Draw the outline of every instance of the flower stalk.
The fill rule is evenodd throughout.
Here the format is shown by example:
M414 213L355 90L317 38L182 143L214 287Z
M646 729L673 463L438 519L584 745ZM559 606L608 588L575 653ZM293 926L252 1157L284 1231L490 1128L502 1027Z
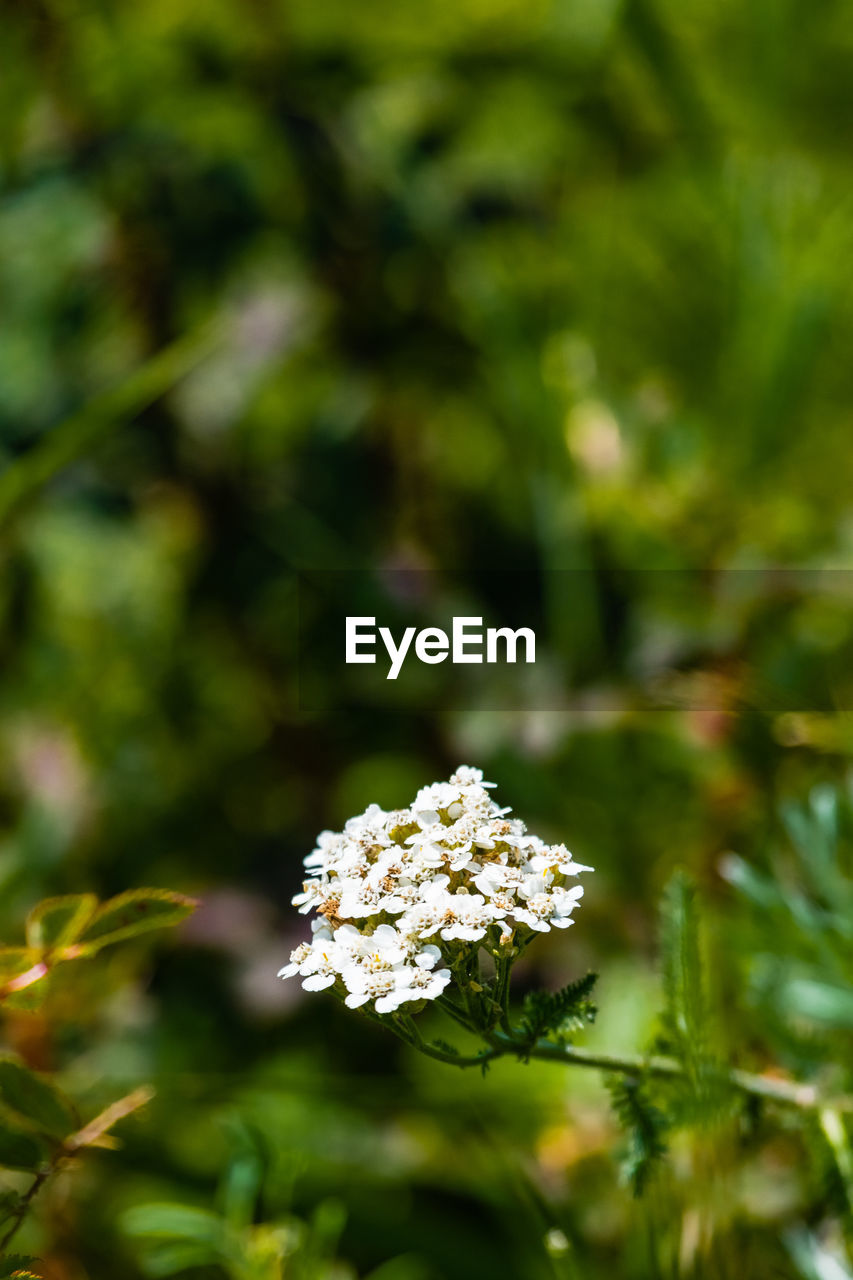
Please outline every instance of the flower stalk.
M525 1046L513 1037L497 1031L490 1036L493 1047L501 1054L522 1053L527 1057L626 1075L647 1076L675 1079L688 1079L687 1069L675 1058L661 1055L613 1054L587 1050L570 1044L561 1044L542 1039L531 1046ZM833 1098L824 1097L814 1085L755 1073L733 1068L719 1072L720 1081L734 1089L757 1098L806 1110L820 1111L827 1108L837 1111L853 1112L853 1096L843 1095Z
M433 1042L425 1041L411 1019L384 1018L375 1015L374 1020L429 1057L460 1068L480 1067L502 1057L515 1057L528 1061L532 1059L629 1076L689 1081L688 1069L677 1059L668 1055L616 1054L589 1050L567 1043L540 1038L530 1044L520 1028L510 1026L506 1029L480 1029L464 1018L445 996L439 1002L442 1009L469 1031L479 1031L485 1042L483 1049L473 1054L452 1053ZM827 1096L810 1083L754 1073L736 1068L725 1069L715 1065L715 1078L726 1087L761 1100L808 1111L822 1112L853 1113L853 1095Z

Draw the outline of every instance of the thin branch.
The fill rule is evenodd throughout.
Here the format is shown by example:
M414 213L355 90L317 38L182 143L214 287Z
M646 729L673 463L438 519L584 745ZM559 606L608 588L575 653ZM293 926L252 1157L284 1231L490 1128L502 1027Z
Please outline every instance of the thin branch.
M463 1068L473 1066L479 1066L503 1056L503 1050L494 1047L490 1049L484 1050L473 1056L445 1053L435 1045L426 1042L417 1046L421 1052L437 1060Z
M442 1049L440 1045L425 1041L410 1017L406 1022L411 1034L411 1043L418 1049L426 1055L442 1062L460 1067L479 1066L498 1057L503 1056L504 1050L497 1046L482 1050L475 1055L465 1055Z
M119 1121L148 1103L154 1095L153 1089L144 1086L113 1104L78 1131L68 1137L57 1148L49 1161L37 1172L31 1185L16 1204L10 1225L0 1240L0 1253L6 1250L23 1223L35 1198L43 1186L62 1164L75 1156L82 1148L98 1144L103 1141L108 1130Z
M441 1008L461 1026L468 1031L477 1031L467 1014L448 996L442 994L437 1002Z
M673 1079L686 1078L686 1070L678 1060L666 1056L616 1055L586 1050L570 1045L563 1045L540 1039L530 1046L503 1032L495 1032L490 1037L491 1043L506 1053L522 1054L526 1057L630 1075L647 1075ZM821 1110L827 1108L843 1112L853 1112L853 1095L825 1098L813 1085L747 1072L736 1068L722 1073L723 1080L741 1092L770 1101L807 1110Z
M6 1250L23 1223L35 1197L56 1168L56 1161L43 1167L35 1176L32 1184L16 1206L11 1224L0 1240L0 1253Z
M497 961L497 981L496 992L501 1011L500 1016L500 1025L505 1033L511 1034L511 1027L509 1011L509 999L511 964L508 957L499 957Z
M135 416L166 393L211 351L220 337L220 325L214 321L205 324L158 352L114 387L96 396L79 410L50 430L42 441L8 467L0 476L0 526L4 526L13 515L35 497L58 473L82 457L115 426Z
M30 986L46 977L49 971L47 964L39 962L23 973L19 974L0 985L0 1001Z
M500 1017L502 1030L489 1030L475 1025L472 1014L462 1009L448 996L442 994L436 1003L465 1029L483 1035L489 1047L473 1055L454 1054L424 1040L411 1017L391 1019L378 1016L367 1008L362 1009L363 1013L398 1036L403 1042L436 1060L459 1067L479 1066L504 1056L514 1055L527 1062L532 1058L627 1075L649 1076L689 1081L691 1077L686 1067L676 1058L661 1055L615 1054L592 1051L539 1038L532 1043L509 1024L508 1015ZM853 1095L826 1096L812 1084L749 1072L736 1068L719 1068L719 1081L747 1095L803 1110L853 1113ZM507 997L499 966L496 987L503 1005Z

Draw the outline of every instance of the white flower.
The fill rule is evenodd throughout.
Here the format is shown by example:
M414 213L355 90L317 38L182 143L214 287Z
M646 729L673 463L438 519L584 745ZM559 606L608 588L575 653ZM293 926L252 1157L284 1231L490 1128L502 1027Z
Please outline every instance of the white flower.
M397 930L387 924L380 924L369 937L362 937L358 953L358 963L365 969L375 972L391 969L405 958L406 949Z
M383 896L382 890L364 880L359 880L354 883L347 883L341 895L337 913L340 918L354 920L368 918L379 913Z
M525 902L525 907L516 907L513 912L515 920L519 923L524 923L536 931L546 932L552 927L565 928L574 922L569 918L578 900L583 894L583 886L577 886L569 890L558 887L550 892L546 879L541 876L533 876L528 878L518 892Z
M448 877L438 877L423 888L419 900L398 922L398 927L403 935L410 938L426 939L437 932L444 918L446 911L445 899L447 895L445 891L445 885L450 882Z
M497 918L492 909L488 908L482 895L459 892L455 894L447 894L443 901L444 911L443 926L440 930L440 937L446 941L457 939L476 941L484 937L489 924Z
M449 864L449 871L454 872L461 871L475 864L471 852L470 845L462 845L454 849Z
M311 946L307 943L301 943L298 947L291 952L290 963L285 966L279 971L277 976L284 978L295 976L299 973L302 965L311 953Z
M550 847L492 801L480 771L463 765L448 780L421 788L410 807L388 812L375 805L347 822L343 832L321 832L315 849L305 860L308 877L293 902L303 914L314 912L311 941L297 946L279 976L300 978L308 991L333 987L351 1008L371 1003L377 1013L392 1014L408 1005L439 998L452 979L458 961L464 970L481 946L494 954L515 954L534 934L567 927L583 891L580 886L567 887L566 880L591 869L576 862L563 844Z
M523 884L524 875L521 869L513 867L500 863L488 863L473 880L477 889L486 896L490 897L508 890L515 892Z
M441 953L438 947L433 945L427 945L416 952L413 958L415 965L419 968L426 970L432 970L437 962L441 959Z
M334 940L327 940L319 935L311 943L308 954L299 968L299 972L304 978L302 985L305 990L321 990L334 984L338 975L338 957Z
M397 986L397 975L392 969L373 973L365 971L350 975L351 980L348 984L348 993L345 999L346 1005L351 1008L356 1008L366 1003L370 1000L381 1001L395 991Z
M422 868L437 868L444 865L447 851L440 843L446 835L446 828L440 823L431 824L413 835L408 837L405 843L410 847L409 856L416 865Z
M549 870L564 875L576 875L582 872L591 871L591 867L575 862L571 854L564 845L557 845L534 854L530 859L530 866L535 871Z
M292 904L299 909L300 914L305 914L323 905L325 888L320 882L304 881L303 886L303 891L293 897Z
M359 995L371 989L373 979L378 975L393 975L396 968L400 967L406 956L406 945L394 928L387 924L378 926L372 935L361 937L340 968L340 976L349 992Z
M405 1003L423 1000L431 1000L438 997L451 980L451 973L449 969L432 970L422 967L404 969L399 985L393 992L376 1002L376 1011L380 1013L393 1011Z
M483 776L482 771L474 767L462 765L456 771L450 778L450 784L466 786L479 785L487 787L493 787L495 783L483 782Z

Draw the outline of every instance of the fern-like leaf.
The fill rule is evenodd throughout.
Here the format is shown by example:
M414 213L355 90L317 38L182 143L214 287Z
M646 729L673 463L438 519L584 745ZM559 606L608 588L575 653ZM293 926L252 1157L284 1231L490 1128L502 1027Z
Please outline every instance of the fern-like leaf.
M633 1076L608 1081L614 1111L627 1139L621 1166L622 1176L637 1197L641 1195L652 1172L666 1153L665 1137L668 1127L666 1118L648 1095L647 1087Z
M594 1021L597 1010L590 997L597 980L597 974L589 973L584 977L576 980L555 993L540 991L531 992L525 997L521 1024L526 1043L531 1046L541 1037L553 1035L566 1041L575 1032Z
M676 872L667 885L663 895L661 910L661 929L664 995L665 999L664 1026L673 1048L688 1064L700 1057L707 1040L707 1005L705 997L700 950L700 922L695 886L683 872Z

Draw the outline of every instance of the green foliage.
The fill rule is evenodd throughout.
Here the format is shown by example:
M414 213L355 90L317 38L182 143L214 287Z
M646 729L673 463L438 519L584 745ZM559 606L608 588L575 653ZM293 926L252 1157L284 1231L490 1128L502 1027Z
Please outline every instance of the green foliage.
M590 997L599 975L591 972L583 977L568 984L557 992L534 991L527 994L524 1000L521 1027L527 1043L532 1046L538 1038L550 1036L563 1042L570 1042L572 1035L594 1022L597 1010Z
M93 894L78 894L41 901L29 914L26 924L26 936L28 947L33 951L40 953L57 951L77 941L83 929L91 919L98 907L98 898Z
M210 351L213 336L207 329L173 344L136 370L116 388L100 394L81 410L53 429L38 449L33 450L21 464L0 474L0 525L15 515L38 495L40 489L115 426L116 422L139 413L171 387Z
M28 1132L12 1127L0 1120L0 1167L36 1172L48 1157L47 1145Z
M114 1125L151 1100L151 1091L143 1088L110 1105L81 1128L69 1133L74 1117L70 1105L52 1086L19 1064L7 1060L0 1063L0 1090L2 1101L28 1122L28 1129L10 1128L0 1122L0 1166L15 1170L24 1170L33 1175L28 1190L22 1194L7 1192L0 1195L0 1251L6 1248L24 1223L35 1196L62 1165L88 1147L116 1145L108 1134ZM63 1133L62 1141L57 1141L57 1130ZM7 1259L0 1255L0 1266Z
M853 631L846 579L811 567L849 562L853 316L849 146L853 60L849 5L658 0L269 1L119 0L109 5L22 3L4 6L0 122L0 935L12 941L33 902L144 883L204 886L213 907L166 963L140 970L131 948L41 974L30 950L67 948L76 910L48 912L24 947L0 951L4 1046L63 1074L87 1118L138 1078L161 1085L151 1125L128 1126L125 1149L87 1160L87 1176L35 1201L40 1227L20 1248L55 1252L45 1271L140 1280L135 1251L117 1256L115 1217L128 1198L211 1206L223 1159L209 1114L225 1091L243 1108L251 1081L278 1154L297 1150L305 1172L298 1212L286 1170L267 1180L259 1220L309 1219L313 1203L346 1201L353 1252L369 1271L392 1250L420 1253L441 1280L502 1273L542 1280L541 1224L505 1170L521 1164L572 1242L565 1273L588 1280L694 1277L834 1275L845 1269L842 1200L807 1156L798 1118L769 1105L677 1141L707 1145L692 1165L680 1146L671 1181L628 1212L608 1168L612 1134L593 1071L567 1086L563 1068L500 1063L485 1080L387 1048L385 1033L283 992L272 976L290 946L285 906L315 832L466 757L500 782L509 800L596 866L577 927L541 943L539 986L597 967L608 997L589 1043L638 1053L653 1038L657 891L678 863L702 886L708 1022L680 965L663 1035L680 1061L710 1060L850 1092L851 818ZM362 612L392 625L417 602L440 627L455 613L537 630L536 678L480 691L476 666L449 680L449 663L376 703L361 698L327 615L293 584L307 569L365 566ZM798 1227L809 1236L808 1274L780 1242ZM435 568L397 591L387 566ZM732 848L734 892L715 874ZM777 796L786 807L787 836L771 820ZM687 1101L644 1084L662 1108ZM696 1052L685 1027L705 1028Z
M9 1190L0 1191L0 1226L14 1218L20 1209L21 1203L21 1197L17 1192Z
M55 1159L63 1144L79 1126L75 1108L59 1089L49 1080L33 1071L20 1061L6 1057L0 1060L0 1168L24 1170L38 1176ZM6 1218L14 1218L25 1206L18 1195L12 1192L4 1205Z
M840 1250L822 1241L803 1227L786 1232L785 1242L797 1269L797 1274L804 1280L853 1280L853 1268L848 1266Z
M449 1055L453 1057L459 1056L459 1050L451 1043L441 1038L437 1038L432 1041L433 1046L442 1053Z
M677 871L666 886L661 903L661 927L660 934L662 981L664 999L663 1024L665 1037L675 1051L695 1070L708 1039L708 1024L709 1012L705 989L701 954L700 919L696 887L684 872Z
M666 1138L669 1128L667 1118L651 1098L646 1082L630 1077L618 1077L607 1081L614 1111L627 1140L621 1166L623 1178L637 1197L643 1193L653 1172L666 1153Z
M686 873L680 870L675 872L665 888L660 905L660 936L662 989L664 1002L656 1045L672 1055L684 1068L684 1080L671 1089L666 1119L672 1127L683 1125L700 1129L724 1120L741 1102L728 1083L720 1049L721 1039L717 1025L717 991L711 992L704 957L704 924L697 887Z
M72 1104L50 1081L32 1071L21 1063L8 1058L0 1060L0 1100L5 1108L23 1118L39 1132L57 1139L64 1139L77 1127L78 1121Z
M147 1203L129 1208L123 1216L123 1228L128 1237L140 1243L145 1274L156 1277L176 1275L195 1267L218 1266L233 1280L349 1280L355 1274L335 1257L346 1214L343 1205L333 1199L319 1202L308 1222L289 1214L272 1223L257 1223L255 1199L263 1184L260 1161L245 1150L228 1165L219 1212L175 1203ZM418 1280L418 1266L403 1257L390 1260L370 1275L370 1280Z
M5 1280L39 1280L39 1276L32 1268L37 1265L37 1259L22 1255L10 1255L0 1260L0 1279Z
M190 914L198 903L184 895L160 889L137 889L128 891L100 905L85 922L73 939L82 955L92 955L105 946L161 928L175 926Z
M44 979L48 976L48 969L36 952L29 948L9 947L0 947L0 1003L4 1003L13 1008L32 1009L37 1008L45 993Z
M229 1253L229 1243L223 1222L211 1211L164 1203L142 1205L128 1211L124 1219L124 1228L130 1236L149 1242L145 1263L147 1272L154 1276L171 1275L192 1267L221 1262Z
M107 946L157 929L176 925L192 913L197 903L187 896L166 890L145 888L127 891L100 904L94 894L77 894L43 900L29 913L26 924L27 948L0 948L0 1000L15 1008L38 1009L46 994L46 980L55 964L92 956Z
M768 1019L801 1062L821 1036L844 1035L853 1027L853 923L853 877L849 850L853 829L850 794L824 784L813 788L805 805L788 801L781 808L782 823L788 836L790 854L777 857L770 871L761 871L736 855L726 857L723 872L742 898L747 909L748 935L755 942L743 977L751 1000L763 1019ZM773 936L773 947L762 946L763 939Z
M0 1251L6 1247L23 1224L34 1196L61 1165L87 1147L113 1145L110 1130L120 1120L150 1100L151 1092L143 1088L112 1104L81 1127L76 1108L49 1078L35 1071L18 1058L0 1055L0 1168L24 1171L33 1176L27 1193L4 1193L0 1203ZM43 1003L45 981L55 964L94 954L105 946L184 919L197 905L190 898L162 890L133 890L101 904L93 894L72 895L44 900L29 913L26 926L28 947L1 950L2 982L0 996L7 1010L36 1009ZM29 1275L16 1257L0 1257L1 1275Z

